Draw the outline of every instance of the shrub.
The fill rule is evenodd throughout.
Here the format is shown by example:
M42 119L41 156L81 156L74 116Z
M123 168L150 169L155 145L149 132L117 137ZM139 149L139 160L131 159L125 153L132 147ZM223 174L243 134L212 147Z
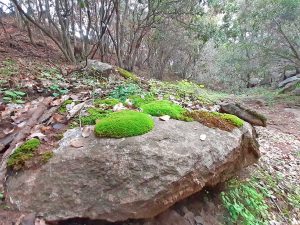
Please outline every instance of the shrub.
M136 136L144 134L152 130L154 126L153 119L149 115L142 113L134 111L124 110L126 111L116 112L98 122L95 127L95 132L96 136L101 137L107 137L118 138Z
M190 118L185 115L187 111L179 105L178 105L166 100L161 100L157 101L154 101L147 104L142 105L141 108L145 114L146 113L149 114L153 116L159 116L168 115L172 118L174 119L187 121L191 121L191 118Z
M34 156L34 154L40 145L40 141L38 139L34 138L30 140L29 140L17 148L14 152L9 158L7 164L8 166L13 168L17 170L22 168L26 161L30 159Z

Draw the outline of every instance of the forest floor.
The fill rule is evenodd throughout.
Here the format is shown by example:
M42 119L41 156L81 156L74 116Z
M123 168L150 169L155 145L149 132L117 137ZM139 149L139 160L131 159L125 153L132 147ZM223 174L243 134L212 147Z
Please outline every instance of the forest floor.
M172 208L184 216L191 212L203 225L234 224L242 224L242 222L235 223L233 216L240 208L247 204L243 201L254 187L259 195L254 196L254 202L252 206L267 207L267 212L264 216L267 224L278 225L285 225L289 224L300 225L300 113L299 104L292 101L287 104L283 101L275 101L270 104L258 96L253 97L249 96L243 97L229 96L268 117L267 127L256 127L260 148L262 155L258 163L244 170L234 179L227 184L221 186L214 190L206 190L177 204ZM15 90L25 92L26 96L17 98L28 104L18 108L18 104L12 104L14 116L21 114L33 104L35 100L43 96L67 95L82 101L89 99L97 92L96 77L66 77L62 73L70 67L66 64L62 65L62 57L54 46L47 39L32 46L24 31L20 31L11 21L6 21L6 32L0 32L0 92L7 90L11 91ZM0 209L0 225L18 224L22 216L19 212L11 210L2 202ZM226 211L220 197L222 192L227 196L233 197L236 203L235 207L231 206L231 210ZM101 84L105 91L98 91L104 94L117 87L118 83L111 85ZM0 114L6 110L0 102ZM185 104L184 99L182 104L188 105L194 104L192 100ZM58 122L65 119L56 115ZM189 87L181 89L181 91L190 91ZM207 91L204 98L209 96L211 92ZM263 196L263 203L258 199ZM1 127L4 123L0 118ZM65 125L61 130L68 129ZM237 190L237 194L233 194Z

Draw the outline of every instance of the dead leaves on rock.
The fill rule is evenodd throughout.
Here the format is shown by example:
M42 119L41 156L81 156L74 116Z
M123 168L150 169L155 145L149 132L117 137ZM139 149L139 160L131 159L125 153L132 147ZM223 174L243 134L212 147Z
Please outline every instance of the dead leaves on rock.
M70 146L74 147L75 148L80 148L84 146L84 138L77 138L70 141Z

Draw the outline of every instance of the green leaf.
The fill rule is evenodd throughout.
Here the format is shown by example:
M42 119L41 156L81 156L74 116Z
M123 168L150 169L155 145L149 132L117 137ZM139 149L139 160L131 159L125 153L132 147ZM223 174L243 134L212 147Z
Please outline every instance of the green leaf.
M15 103L20 104L22 104L26 102L20 99L17 99L15 102Z
M7 96L14 98L18 96L17 95L14 91L10 91L8 90L4 92L4 95Z
M14 91L14 93L20 96L25 96L26 94L26 93L19 91Z
M6 102L11 102L12 100L12 98L10 97L3 97L3 100Z

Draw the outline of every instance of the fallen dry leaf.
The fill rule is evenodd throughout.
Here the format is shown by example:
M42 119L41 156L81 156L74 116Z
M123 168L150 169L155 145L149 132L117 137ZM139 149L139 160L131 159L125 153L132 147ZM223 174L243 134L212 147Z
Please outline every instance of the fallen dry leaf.
M47 136L45 135L44 134L40 132L37 132L32 134L28 137L33 138L35 138L36 137L41 140L42 140Z
M52 118L53 118L54 121L60 123L65 123L66 122L66 118L62 115L57 113L55 113Z
M70 145L75 148L79 148L84 146L84 142L83 138L77 138L75 139L74 139L70 141Z
M83 127L82 130L82 137L84 137L85 138L90 136L92 132L92 127L90 126L85 126L87 127Z

